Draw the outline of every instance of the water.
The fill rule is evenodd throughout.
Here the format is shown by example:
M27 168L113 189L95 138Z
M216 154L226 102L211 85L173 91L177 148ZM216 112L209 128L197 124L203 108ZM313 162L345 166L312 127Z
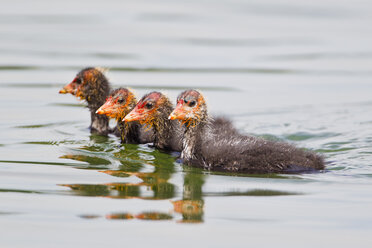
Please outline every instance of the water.
M372 94L372 25L372 4L368 1L241 1L113 1L11 1L3 0L0 12L0 116L0 247L122 247L126 245L145 246L268 247L326 247L369 247L371 243L372 215ZM173 154L166 154L144 145L120 145L116 137L106 138L89 134L89 114L86 108L70 95L59 95L57 90L72 80L77 71L86 66L100 66L112 68L108 74L114 86L130 86L140 96L153 89L165 91L173 101L184 88L200 88L208 100L210 113L229 117L242 132L293 143L298 146L318 151L327 158L327 171L323 173L292 175L237 175L208 172L178 164Z

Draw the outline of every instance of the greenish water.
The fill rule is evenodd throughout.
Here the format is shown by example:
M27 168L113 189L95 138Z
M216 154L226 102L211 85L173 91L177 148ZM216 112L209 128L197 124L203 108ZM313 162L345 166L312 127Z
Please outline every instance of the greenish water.
M346 2L322 1L204 1L88 1L66 1L53 3L41 1L3 1L0 11L0 142L0 247L121 247L129 245L137 247L177 246L232 247L369 247L371 243L372 217L372 55L371 4L367 1ZM103 137L89 134L90 115L84 104L69 95L58 95L59 88L72 80L77 71L86 66L101 66L111 68L108 75L114 87L130 86L139 97L151 90L162 90L174 101L181 90L188 88L199 88L206 96L211 114L228 116L241 132L288 142L324 154L328 169L322 173L283 175L241 175L205 171L180 164L175 153L164 153L146 145L121 145L116 136Z

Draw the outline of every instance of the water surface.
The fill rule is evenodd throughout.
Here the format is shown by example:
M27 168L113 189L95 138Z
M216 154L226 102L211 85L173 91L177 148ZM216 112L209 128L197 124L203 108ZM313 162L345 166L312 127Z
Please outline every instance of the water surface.
M372 223L372 84L372 27L371 4L367 1L259 1L113 1L72 1L54 2L40 1L3 1L0 13L0 116L0 247L7 247L75 247L172 246L241 247L254 246L307 247L322 246L335 247L370 247ZM328 169L321 173L292 175L240 175L208 172L177 163L175 154L167 154L145 145L121 145L116 137L102 137L89 134L89 114L84 105L69 95L59 95L57 90L72 80L77 71L86 66L101 66L111 68L108 75L114 87L129 86L140 96L151 90L163 90L173 101L182 89L199 88L207 98L211 114L228 116L242 132L288 142L324 154Z

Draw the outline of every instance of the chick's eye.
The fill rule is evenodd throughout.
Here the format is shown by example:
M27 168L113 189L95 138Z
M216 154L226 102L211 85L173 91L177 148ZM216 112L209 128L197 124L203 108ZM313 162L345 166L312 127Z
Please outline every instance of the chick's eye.
M148 109L150 109L154 106L153 105L151 102L147 102L149 103L146 103L145 107Z
M120 98L118 99L118 103L122 104L123 102L124 104L124 99Z
M82 82L80 78L76 78L75 81L76 84L81 84Z
M194 107L196 103L196 101L190 101L189 105L190 107Z

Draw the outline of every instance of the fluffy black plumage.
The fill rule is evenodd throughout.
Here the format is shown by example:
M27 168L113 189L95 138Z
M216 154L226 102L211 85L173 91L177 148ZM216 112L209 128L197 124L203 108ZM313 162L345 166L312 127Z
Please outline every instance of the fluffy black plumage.
M177 106L170 116L171 119L179 119L185 127L181 157L186 164L201 167L209 170L239 172L250 173L283 173L300 172L324 169L324 162L322 156L310 151L303 150L286 143L270 141L264 139L251 136L245 136L238 133L226 132L214 132L211 124L211 120L208 116L206 103L203 97L198 91L193 90L189 90L181 93L177 99Z

